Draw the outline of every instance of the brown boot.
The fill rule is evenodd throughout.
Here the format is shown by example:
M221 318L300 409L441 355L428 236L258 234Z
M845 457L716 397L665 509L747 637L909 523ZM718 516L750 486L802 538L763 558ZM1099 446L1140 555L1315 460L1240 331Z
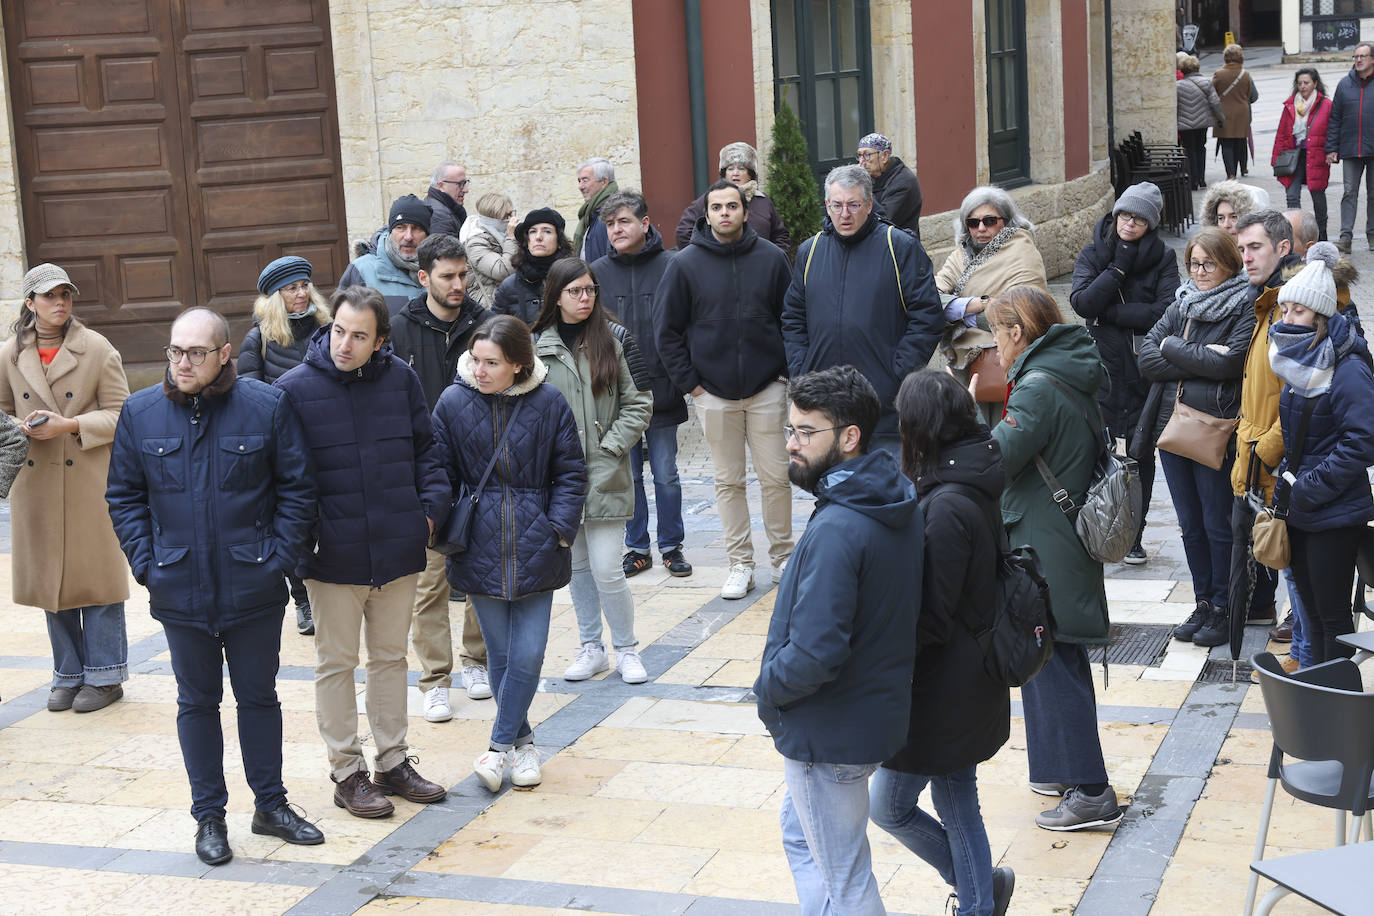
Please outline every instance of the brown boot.
M340 782L331 778L336 784L334 795L334 803L356 817L365 818L377 818L389 816L394 812L394 805L384 797L369 778L366 770L360 770Z
M421 804L442 801L446 796L446 788L421 777L411 764L418 761L418 757L410 756L397 766L387 771L376 772L375 785L385 795L397 794L408 801Z

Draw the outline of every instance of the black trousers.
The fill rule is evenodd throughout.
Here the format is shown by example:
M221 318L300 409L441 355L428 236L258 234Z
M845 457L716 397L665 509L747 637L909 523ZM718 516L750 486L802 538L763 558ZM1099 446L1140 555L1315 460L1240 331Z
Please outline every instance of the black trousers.
M1179 130L1181 144L1186 154L1189 165L1189 173L1193 189L1202 188L1205 179L1207 128Z
M1221 147L1224 168L1227 178L1236 178L1239 169L1246 168L1248 155L1247 138L1240 138L1223 138L1219 140Z
M1288 530L1292 554L1291 571L1306 613L1305 630L1313 664L1353 656L1353 649L1338 642L1335 637L1354 631L1351 582L1354 576L1357 550L1365 526L1344 527L1317 531L1305 531L1289 524Z

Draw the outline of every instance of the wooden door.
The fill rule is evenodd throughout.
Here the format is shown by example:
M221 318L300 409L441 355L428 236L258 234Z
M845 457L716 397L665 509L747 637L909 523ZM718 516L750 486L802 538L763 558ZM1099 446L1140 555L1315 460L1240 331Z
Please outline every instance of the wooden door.
M230 316L238 337L247 325L257 276L266 262L285 253L299 254L313 261L317 285L331 286L343 270L346 248L327 0L5 0L3 10L28 265L48 260L66 267L81 290L76 315L112 339L127 363L157 362L171 317L189 305L206 305Z

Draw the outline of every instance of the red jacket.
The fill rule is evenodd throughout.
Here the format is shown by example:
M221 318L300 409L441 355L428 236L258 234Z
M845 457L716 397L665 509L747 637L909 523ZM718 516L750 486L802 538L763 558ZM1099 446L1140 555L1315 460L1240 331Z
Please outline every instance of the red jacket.
M1323 191L1328 187L1330 166L1325 157L1328 126L1332 103L1327 96L1316 94L1314 107L1308 119L1306 170L1305 183L1311 191ZM1283 110L1276 134L1271 161L1271 166L1281 152L1295 148L1292 129L1296 116L1294 97L1290 96L1283 104ZM1293 175L1276 177L1285 188L1291 186Z

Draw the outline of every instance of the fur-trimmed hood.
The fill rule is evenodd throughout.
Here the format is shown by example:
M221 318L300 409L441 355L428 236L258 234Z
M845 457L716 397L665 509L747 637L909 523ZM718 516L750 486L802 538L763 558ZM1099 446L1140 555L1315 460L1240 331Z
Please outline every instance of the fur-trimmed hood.
M1224 201L1230 203L1238 219L1252 212L1272 207L1266 192L1259 188L1233 180L1224 180L1210 185L1203 203L1201 221L1204 226L1214 226L1218 225L1217 210L1220 203Z
M532 391L545 381L548 371L547 366L535 355L533 371L530 376L522 382L517 383L502 393L509 396L517 396L527 394ZM457 378L475 390L479 390L474 371L472 354L470 350L461 354L457 367Z

